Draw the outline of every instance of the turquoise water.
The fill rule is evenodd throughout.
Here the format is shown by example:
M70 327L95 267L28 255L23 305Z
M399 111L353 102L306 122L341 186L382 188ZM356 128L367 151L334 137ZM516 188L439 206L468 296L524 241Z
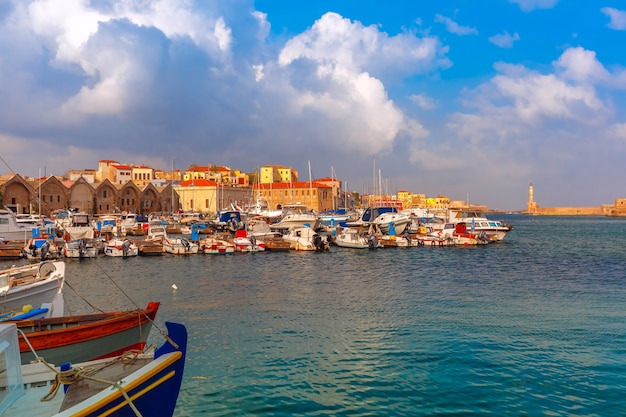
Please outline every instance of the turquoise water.
M191 337L184 382L177 409L176 416L465 416L469 415L550 416L626 416L626 220L599 218L553 218L506 216L516 226L503 243L476 247L357 250L335 248L329 253L263 253L242 255L141 258L68 261L67 279L81 295L104 309L130 308L126 294L141 306L154 299L162 302L157 321L171 320L186 323ZM77 296L68 295L68 307L77 310L84 308ZM153 331L150 341L160 343L159 333Z

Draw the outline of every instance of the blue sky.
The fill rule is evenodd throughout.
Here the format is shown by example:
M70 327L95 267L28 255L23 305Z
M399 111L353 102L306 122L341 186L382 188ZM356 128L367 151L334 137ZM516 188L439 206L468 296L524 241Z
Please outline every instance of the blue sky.
M249 172L269 163L299 169L301 179L307 180L309 161L313 177L331 176L331 168L353 191L372 192L374 164L386 192L406 190L509 209L525 208L529 183L535 184L535 200L542 206L609 204L626 194L626 1L541 0L413 1L214 1L0 0L0 158L0 175L13 171L24 175L63 174L69 169L96 168L98 160L109 159L167 169L216 163Z

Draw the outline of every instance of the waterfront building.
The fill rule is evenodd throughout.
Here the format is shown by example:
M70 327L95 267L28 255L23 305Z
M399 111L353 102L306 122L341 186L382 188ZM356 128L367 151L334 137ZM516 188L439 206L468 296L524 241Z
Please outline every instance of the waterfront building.
M260 196L263 201L266 201L270 210L281 209L283 205L300 204L306 205L308 209L321 212L333 209L333 187L324 182L310 181L306 182L279 182L266 184L266 183L257 184L252 187L255 192L254 194Z

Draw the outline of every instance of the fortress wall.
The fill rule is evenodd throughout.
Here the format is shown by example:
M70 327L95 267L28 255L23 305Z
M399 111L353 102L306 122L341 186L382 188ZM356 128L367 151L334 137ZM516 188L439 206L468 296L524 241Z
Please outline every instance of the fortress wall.
M575 215L581 216L598 215L605 215L604 210L599 205L594 207L555 207L537 208L537 212L532 213L538 215L551 215L555 216L568 215L570 216Z

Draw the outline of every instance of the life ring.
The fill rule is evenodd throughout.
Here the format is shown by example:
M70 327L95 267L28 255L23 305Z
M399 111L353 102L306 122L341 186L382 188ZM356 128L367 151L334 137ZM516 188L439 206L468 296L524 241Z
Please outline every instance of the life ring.
M438 236L441 237L442 233L441 229L439 232L438 230Z

